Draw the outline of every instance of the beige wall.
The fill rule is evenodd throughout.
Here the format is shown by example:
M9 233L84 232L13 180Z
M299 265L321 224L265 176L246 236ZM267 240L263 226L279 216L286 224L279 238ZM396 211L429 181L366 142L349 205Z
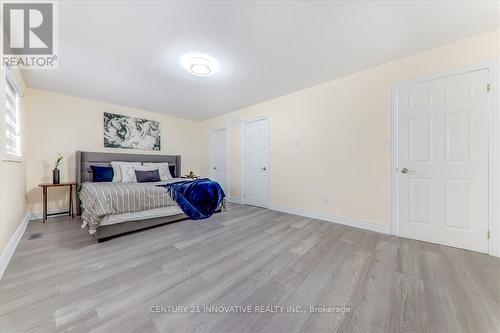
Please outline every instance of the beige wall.
M229 160L230 196L240 197L241 189L240 161L241 157L240 129L239 120L265 114L270 115L271 148L270 165L271 205L304 209L364 220L379 224L390 224L390 185L389 172L390 152L382 147L390 138L390 90L393 83L497 58L500 53L500 30L496 30L363 71L203 122L201 131L207 139L209 129L228 125L230 133ZM208 175L208 140L204 139L201 154L201 174Z
M26 213L26 194L25 190L26 178L26 143L21 140L21 147L23 158L19 161L8 161L0 157L0 253L2 253L13 235L23 220ZM25 123L26 119L24 98L20 98L21 134L25 133ZM25 91L25 85L22 76L19 71L14 71L14 75L20 88ZM4 108L4 98L2 94L1 108ZM1 93L4 93L3 80L2 78ZM3 79L5 74L2 70L1 76Z
M75 152L79 150L86 151L164 154L182 154L182 171L187 172L191 170L197 173L200 165L199 152L198 123L140 110L121 107L104 103L36 89L28 88L25 94L26 116L27 176L26 184L27 196L27 211L32 212L41 212L41 191L37 185L42 182L51 182L53 165L58 153L64 154L64 158L61 170L62 181L75 181ZM120 149L103 148L103 112L110 112L159 121L161 128L161 151L156 152ZM49 189L49 211L61 210L66 208L67 201L64 189Z

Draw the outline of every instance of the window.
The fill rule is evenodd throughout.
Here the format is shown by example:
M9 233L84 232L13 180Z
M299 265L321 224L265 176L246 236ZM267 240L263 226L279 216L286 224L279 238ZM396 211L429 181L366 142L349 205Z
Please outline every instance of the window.
M21 158L21 147L19 103L20 94L17 86L11 74L8 70L6 75L5 90L4 121L4 158L8 159L11 158Z

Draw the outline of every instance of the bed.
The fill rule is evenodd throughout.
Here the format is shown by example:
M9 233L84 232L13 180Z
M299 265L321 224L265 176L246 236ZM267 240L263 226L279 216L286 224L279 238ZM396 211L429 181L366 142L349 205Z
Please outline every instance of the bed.
M82 227L87 228L92 235L100 242L111 239L116 236L188 218L172 199L165 188L156 186L167 183L165 182L151 183L93 183L91 166L110 166L110 161L157 163L168 162L169 166L173 167L173 179L166 182L175 182L181 181L181 155L155 155L87 152L77 151L76 156L76 178L78 194L77 199L77 214L82 216L83 223Z

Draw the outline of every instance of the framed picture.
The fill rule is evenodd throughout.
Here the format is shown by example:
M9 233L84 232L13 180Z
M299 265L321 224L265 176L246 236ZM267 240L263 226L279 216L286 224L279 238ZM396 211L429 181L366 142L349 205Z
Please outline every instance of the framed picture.
M104 147L111 148L139 149L142 150L154 150L159 151L161 139L160 122L116 114L104 112Z

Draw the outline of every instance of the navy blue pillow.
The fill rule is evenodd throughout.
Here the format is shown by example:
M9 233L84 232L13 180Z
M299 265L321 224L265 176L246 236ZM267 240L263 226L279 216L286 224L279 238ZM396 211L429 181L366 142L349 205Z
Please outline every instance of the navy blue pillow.
M111 182L113 179L113 169L112 167L102 166L90 166L92 170L92 174L93 182Z
M175 167L175 165L169 165L169 170L172 177L172 178L176 178Z
M160 182L161 180L160 176L159 171L158 169L154 170L146 171L135 170L136 178L138 183L147 182Z

